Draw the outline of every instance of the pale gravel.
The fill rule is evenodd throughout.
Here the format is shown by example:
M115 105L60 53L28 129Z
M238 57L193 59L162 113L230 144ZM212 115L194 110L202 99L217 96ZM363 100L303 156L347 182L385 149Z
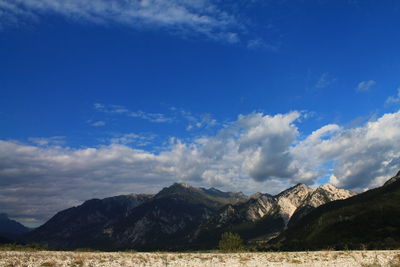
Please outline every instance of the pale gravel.
M167 266L176 267L224 267L283 266L305 266L309 267L336 266L340 267L355 266L379 266L400 267L400 250L392 250L390 251L329 251L307 252L283 252L251 253L152 253L120 252L111 253L99 252L71 252L35 251L31 252L25 251L0 251L0 266L15 267L52 266L67 267L103 267L117 267L122 266L126 267L130 266L139 267L163 267Z

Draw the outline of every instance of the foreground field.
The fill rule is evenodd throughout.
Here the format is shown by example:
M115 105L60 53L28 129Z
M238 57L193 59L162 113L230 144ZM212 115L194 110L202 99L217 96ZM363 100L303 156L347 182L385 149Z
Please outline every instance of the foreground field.
M260 253L232 253L228 254L216 253L144 253L124 252L114 253L92 252L66 252L34 251L30 252L22 251L0 251L0 266L14 267L47 266L89 267L94 266L114 267L121 266L152 266L159 267L171 266L175 267L208 266L242 266L319 266L355 266L376 267L381 266L400 267L400 250L394 251L330 251L308 252L282 252Z

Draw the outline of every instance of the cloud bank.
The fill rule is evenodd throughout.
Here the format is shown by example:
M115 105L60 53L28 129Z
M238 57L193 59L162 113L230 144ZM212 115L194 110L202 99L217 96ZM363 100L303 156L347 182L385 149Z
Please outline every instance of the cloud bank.
M201 137L185 142L173 137L160 153L148 152L139 145L142 141L151 142L152 138L131 134L117 138L109 145L87 148L71 148L50 142L42 143L35 139L33 145L12 141L0 140L0 206L3 211L25 222L35 220L42 222L61 209L76 205L89 198L109 196L133 192L153 192L176 181L181 181L204 186L216 186L228 190L241 190L247 192L261 191L275 193L291 184L300 183L314 184L321 176L330 175L330 182L340 187L361 191L381 184L400 169L400 112L386 114L376 120L355 128L346 129L336 124L326 125L306 136L301 133L297 125L304 116L301 112L296 111L284 114L268 115L260 113L241 115L234 121L222 127L215 135Z

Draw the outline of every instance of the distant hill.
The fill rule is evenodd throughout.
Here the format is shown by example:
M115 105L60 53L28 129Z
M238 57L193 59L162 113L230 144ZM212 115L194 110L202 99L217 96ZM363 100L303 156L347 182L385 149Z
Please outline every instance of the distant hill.
M392 178L381 187L373 189L347 199L331 202L321 206L299 220L277 238L270 243L271 248L287 250L314 250L334 248L335 249L357 249L361 248L376 249L398 249L400 246L400 171L396 176Z
M31 230L20 223L14 220L9 219L7 214L1 212L0 217L0 237L3 237L3 240L1 242L5 243L8 240L14 241L18 239L21 235L28 233Z
M110 225L126 217L131 213L133 209L151 199L153 195L136 195L132 194L113 197L102 199L94 199L86 201L80 206L67 209L58 213L47 222L28 234L24 236L24 241L28 243L36 243L55 248L88 248L107 247L109 242L108 238L104 231Z

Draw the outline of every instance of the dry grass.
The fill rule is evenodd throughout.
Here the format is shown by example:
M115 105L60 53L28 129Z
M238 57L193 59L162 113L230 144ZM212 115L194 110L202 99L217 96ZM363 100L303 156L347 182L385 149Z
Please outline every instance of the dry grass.
M385 266L392 267L400 267L400 251L392 250L394 251L330 251L308 252L280 252L258 253L162 253L158 252L150 253L140 253L136 252L132 253L120 252L115 253L93 252L84 252L28 251L0 251L0 266L15 267L38 267L42 266L46 267L117 267L121 266L156 267L174 266L175 267L183 266L187 267L196 266L214 267L225 266L233 267L252 266L305 266L309 267L318 266L342 266L381 267Z

